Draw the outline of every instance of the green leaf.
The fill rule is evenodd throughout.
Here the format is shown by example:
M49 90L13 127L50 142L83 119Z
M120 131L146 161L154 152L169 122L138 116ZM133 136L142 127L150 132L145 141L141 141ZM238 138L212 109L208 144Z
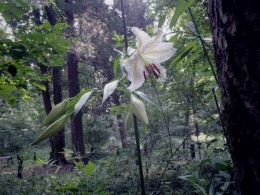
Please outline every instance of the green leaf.
M114 72L114 76L116 77L117 72L120 61L120 57L118 57L114 62L113 70Z
M135 93L144 99L148 102L154 105L155 106L157 107L155 108L159 108L157 104L153 102L155 101L154 100L146 94L140 91L134 91L134 93Z
M169 41L170 42L175 42L179 36L179 34L176 34L170 38Z
M25 100L31 100L33 99L29 96L28 95L24 95L23 98Z
M173 61L175 62L175 63L179 61L188 55L195 47L197 43L198 42L194 41L192 42L186 47L184 51L176 56Z
M29 4L28 4L22 0L15 0L16 2L20 4L23 8L27 9L31 9L30 8Z
M56 188L54 189L57 191L61 193L62 194L61 192L63 192L63 195L65 191L75 192L73 194L79 191L79 187L77 185L76 187L74 183L66 183L68 184L63 184Z
M86 174L89 175L90 175L95 171L96 165L90 161L89 161L87 166L85 168Z
M54 26L54 30L55 29L65 28L66 27L66 23L58 23Z
M114 80L116 81L113 81L105 85L103 95L102 105L106 99L114 92L118 85L119 80Z
M173 16L170 23L170 28L172 29L176 24L178 20L178 19L180 16L181 15L193 4L195 0L188 0L186 4L186 0L179 0L177 3L177 5Z
M33 83L34 85L35 86L44 91L46 91L46 86L42 84L38 83Z
M19 8L13 7L12 10L13 14L16 16L21 18L23 16L24 12Z
M158 27L161 28L165 22L166 18L166 14L160 14L159 19Z
M16 98L11 98L9 99L8 100L8 104L12 106L15 105L16 101Z
M0 85L0 96L1 94L4 95L9 95L15 90L17 89L13 86L5 85Z
M44 24L44 28L49 31L51 30L51 25L47 20Z

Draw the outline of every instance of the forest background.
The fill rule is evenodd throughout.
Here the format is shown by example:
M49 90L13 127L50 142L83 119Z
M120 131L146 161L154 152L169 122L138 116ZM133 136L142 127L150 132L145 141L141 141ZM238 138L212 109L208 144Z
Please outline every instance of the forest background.
M216 35L212 36L210 21L214 16L208 14L208 0L170 1L149 0L145 1L134 0L122 1L116 0L108 2L100 1L38 1L9 0L0 2L1 23L0 36L0 95L1 99L0 134L0 156L23 156L25 176L21 179L15 179L17 164L6 166L5 162L1 162L1 192L5 194L20 193L24 194L37 193L138 194L140 185L134 128L126 132L125 119L130 108L128 90L122 85L102 104L102 90L107 83L120 77L122 71L120 65L121 55L120 51L125 52L125 35L127 35L129 45L135 48L135 39L130 29L136 27L142 29L152 36L156 34L158 28L163 28L165 42L171 42L177 50L176 55L163 64L167 71L167 78L163 80L149 77L137 95L145 103L149 120L149 126L138 121L145 188L146 194L236 194L240 191L246 190L238 179L232 170L232 163L226 140L227 125L225 115L223 120L220 105L220 84L223 80L217 75L214 51L216 43ZM29 146L44 130L40 125L53 106L67 99L89 91L93 89L101 90L98 94L90 97L76 117L72 118L59 133L47 140L33 147ZM59 169L72 163L77 168L59 175ZM37 172L37 167L45 165L43 173ZM48 167L55 167L55 172L48 173ZM125 17L126 28L123 27L122 10ZM37 160L32 159L35 153Z

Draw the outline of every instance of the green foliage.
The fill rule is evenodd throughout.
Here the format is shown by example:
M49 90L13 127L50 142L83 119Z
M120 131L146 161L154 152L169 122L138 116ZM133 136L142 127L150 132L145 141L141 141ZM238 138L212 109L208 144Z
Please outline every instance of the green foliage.
M177 5L173 16L172 17L170 24L170 28L172 29L176 24L178 19L180 16L181 15L193 4L195 0L188 0L187 2L184 0L179 0L177 3Z
M40 124L41 120L40 116L42 111L35 106L39 104L36 102L23 102L16 106L12 107L7 104L2 102L0 105L2 106L0 121L0 155L6 155L12 153L16 153L25 148L29 145L33 138L35 133L38 129L38 125Z
M3 1L0 4L0 12L3 19L2 23L8 27L2 29L4 32L0 38L0 95L1 99L6 99L12 105L16 103L16 99L29 100L32 93L35 89L45 90L45 88L42 84L42 82L48 80L49 77L41 74L39 70L41 65L52 66L61 66L65 63L63 57L67 49L70 44L64 37L63 33L64 23L58 23L52 29L48 21L39 26L33 24L34 19L31 15L32 9L29 4L21 0Z
M154 0L156 8L148 7L157 11L160 26L174 27L174 31L166 36L178 51L175 57L164 64L168 71L168 79L164 82L156 82L152 78L136 93L147 105L148 110L149 124L142 127L139 122L144 175L147 194L236 194L231 168L232 165L222 136L222 129L211 89L217 89L209 64L209 59L213 62L212 43L206 39L210 34L203 2L187 1L161 1ZM100 99L101 91L95 90L90 99L88 94L81 100L82 95L90 92L84 89L78 96L69 100L68 106L55 119L48 123L49 127L55 124L60 118L73 113L75 105L79 102L76 112L82 109L84 125L84 141L86 146L95 148L94 154L85 156L93 160L87 166L80 162L73 162L75 166L73 171L61 175L57 173L40 175L35 172L25 176L22 180L18 180L12 175L1 175L0 180L1 193L8 194L28 194L32 192L36 194L138 194L140 183L136 161L135 144L133 137L133 132L129 131L126 140L126 149L119 148L120 142L118 132L116 115L126 115L129 109L128 98L129 93L123 86L117 87L121 100L121 105L114 105L112 101L106 101L102 106ZM35 87L44 90L42 82L47 80L39 74L38 65L44 65L49 67L63 64L63 56L69 44L64 38L62 32L66 26L60 22L53 27L44 20L42 24L37 26L27 22L24 18L30 18L29 7L20 0L16 0L0 9L6 22L12 27L11 39L6 31L0 31L0 93L10 104L14 105L17 98L29 99ZM77 47L78 57L83 60L80 64L81 80L87 87L102 88L106 82L106 78L112 79L118 75L121 56L115 57L113 51L112 38L117 49L123 48L123 36L117 33L111 34L114 30L113 25L118 22L118 17L108 17L110 13L114 14L113 10L108 11L102 2L92 2L76 3L76 7L88 5L86 9L79 9L83 13L77 19L83 18L82 24L84 28L78 30L79 36L74 40L76 46L79 39L83 46ZM40 101L32 101L31 106L27 105L23 107L4 108L0 124L0 146L0 154L17 153L16 146L19 151L31 142L44 115L43 110L36 110ZM23 152L26 164L31 168L36 165L45 165L49 163L47 150L39 148L47 153L38 156L38 161L34 163L28 160L32 156L30 151ZM200 34L185 25L191 21L198 27ZM193 143L195 150L195 159L190 157L190 147ZM189 7L194 14L196 22L186 11ZM206 46L206 52L202 46L203 42ZM88 99L88 106L83 106ZM21 20L21 26L16 26ZM131 39L129 46L134 43ZM34 116L35 110L39 115ZM129 5L135 1L128 1ZM95 14L92 10L99 10ZM18 116L23 113L23 118ZM17 11L18 8L24 11ZM14 93L18 90L19 94Z

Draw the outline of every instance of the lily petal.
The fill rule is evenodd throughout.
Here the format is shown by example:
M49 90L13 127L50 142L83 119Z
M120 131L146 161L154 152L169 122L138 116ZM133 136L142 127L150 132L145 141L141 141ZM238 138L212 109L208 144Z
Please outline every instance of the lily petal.
M131 56L131 57L127 59L122 62L122 65L126 71L128 76L128 78L131 82L131 85L127 88L131 91L133 91L141 87L145 80L143 73L145 71L145 67L142 61L137 55L136 53Z
M161 43L157 43L155 46L151 47L147 47L145 51L142 53L142 57L146 60L147 58L147 61L163 62L169 59L176 53L176 49L174 47L173 49L172 43L162 42Z
M141 30L135 27L134 27L131 29L134 35L136 36L137 42L136 44L137 48L141 47L145 45L151 41L151 37L148 34Z
M159 29L157 33L157 35L152 38L152 41L158 43L158 42L162 42L163 40L163 34L164 34L162 29Z

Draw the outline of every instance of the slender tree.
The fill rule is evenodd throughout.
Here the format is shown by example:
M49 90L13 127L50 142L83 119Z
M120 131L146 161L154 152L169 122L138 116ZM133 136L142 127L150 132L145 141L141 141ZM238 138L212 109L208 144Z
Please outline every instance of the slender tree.
M63 128L59 133L51 138L50 139L51 148L50 159L55 159L59 165L61 163L66 164L67 162L64 154L65 142L65 128ZM53 100L55 105L61 102L62 100L62 84L61 69L63 68L55 66L57 67L53 67L52 72L53 95ZM57 19L56 19L54 10L53 10L52 6L45 6L45 12L47 16L48 20L53 27L57 22Z
M225 134L233 162L233 166L234 176L239 188L241 194L252 195L260 193L260 101L260 35L260 16L259 1L255 0L248 1L238 0L209 0L209 14L211 23L217 68L221 88L222 106L222 114L223 120L226 130Z
M68 80L69 93L69 97L73 97L79 93L80 91L80 86L78 74L78 63L77 56L73 50L72 50L67 53ZM79 153L79 155L84 156L85 154L85 149L83 135L82 113L80 112L79 112L76 117L74 117L71 121L71 128L72 146L74 150L75 153ZM73 1L71 0L65 0L65 12L67 20L67 23L69 26L68 30L70 35L73 36L74 30L74 22L73 5Z

